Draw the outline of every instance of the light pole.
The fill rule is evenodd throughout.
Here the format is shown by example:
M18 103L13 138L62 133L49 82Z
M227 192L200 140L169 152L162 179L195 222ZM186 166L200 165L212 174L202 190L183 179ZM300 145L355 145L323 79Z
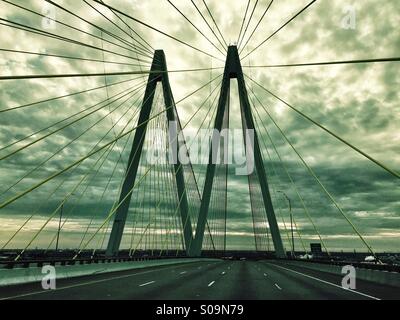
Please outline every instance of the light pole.
M57 236L56 245L56 252L58 252L59 240L60 233L61 229L62 217L64 205L63 203L60 209L59 223Z
M292 246L292 251L291 255L293 259L295 256L295 252L294 235L293 222L293 218L291 202L290 198L288 197L286 193L282 191L277 191L282 194L283 194L286 199L288 200L289 206L290 218L291 224L291 228Z

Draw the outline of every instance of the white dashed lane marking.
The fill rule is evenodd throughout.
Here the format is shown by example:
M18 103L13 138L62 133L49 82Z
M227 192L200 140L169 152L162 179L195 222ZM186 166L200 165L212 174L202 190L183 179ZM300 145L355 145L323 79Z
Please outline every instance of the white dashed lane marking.
M139 285L139 287L144 287L155 283L155 281L150 281L152 282L149 282Z

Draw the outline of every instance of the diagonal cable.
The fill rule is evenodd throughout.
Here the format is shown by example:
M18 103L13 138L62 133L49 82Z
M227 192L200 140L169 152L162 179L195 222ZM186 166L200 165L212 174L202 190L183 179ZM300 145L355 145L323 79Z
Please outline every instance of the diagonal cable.
M259 20L256 26L252 32L243 46L243 47L240 52L240 55L243 52L253 36L257 30L259 26L263 20L265 16L269 10L271 6L274 1L275 0L271 0L263 14Z
M311 118L290 104L273 93L251 78L247 76L247 77L265 91L278 100L287 106L301 116L324 131L349 147L361 155L374 163L395 177L400 179L400 174L396 172L371 156L354 145L341 137L324 126Z
M204 38L216 49L224 56L225 56L225 53L212 42L197 26L178 8L169 0L166 1L184 18L184 19Z
M92 0L118 13L119 14L124 16L144 26L169 38L192 49L217 60L222 61L222 60L204 51L203 50L193 46L165 32L150 25L119 10L105 3L98 0Z
M257 50L267 42L284 28L293 21L310 7L318 0L312 0L309 4L302 9L296 14L291 18L284 24L274 32L267 38L264 40L252 50L245 56L242 58L244 59L246 58Z

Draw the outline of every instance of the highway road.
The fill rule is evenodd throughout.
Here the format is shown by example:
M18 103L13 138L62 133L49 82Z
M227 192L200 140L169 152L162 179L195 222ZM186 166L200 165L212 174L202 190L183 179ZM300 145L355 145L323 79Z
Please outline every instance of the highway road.
M385 286L365 281L357 280L357 291L346 290L341 287L341 276L308 269L275 261L206 261L195 263L157 267L69 279L57 280L57 290L43 291L40 283L22 285L0 288L0 299L19 299L60 300L71 299L76 300L89 299L110 300L114 299L153 300L272 300L295 299L307 300L312 299L323 300L327 299L354 300L365 299L369 300L386 299L398 299L400 295L399 288Z

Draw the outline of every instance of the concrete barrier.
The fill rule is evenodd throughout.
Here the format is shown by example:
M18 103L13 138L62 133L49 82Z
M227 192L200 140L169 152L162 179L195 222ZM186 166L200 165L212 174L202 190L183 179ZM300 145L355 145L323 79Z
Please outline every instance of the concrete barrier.
M166 260L160 260L140 261L130 262L104 263L92 264L63 266L59 265L55 266L57 280L62 279L70 278L114 272L146 268L160 266L191 263L203 261L221 261L216 259L170 259ZM42 274L42 268L38 267L34 267L31 268L0 269L0 287L21 284L41 282L45 274Z
M400 273L360 268L356 268L356 279L359 279L381 284L400 288ZM342 276L343 277L342 271L342 267L340 266L323 264L306 262L292 261L288 261L283 263L288 266L292 265L295 266L299 266L306 269L320 271Z

